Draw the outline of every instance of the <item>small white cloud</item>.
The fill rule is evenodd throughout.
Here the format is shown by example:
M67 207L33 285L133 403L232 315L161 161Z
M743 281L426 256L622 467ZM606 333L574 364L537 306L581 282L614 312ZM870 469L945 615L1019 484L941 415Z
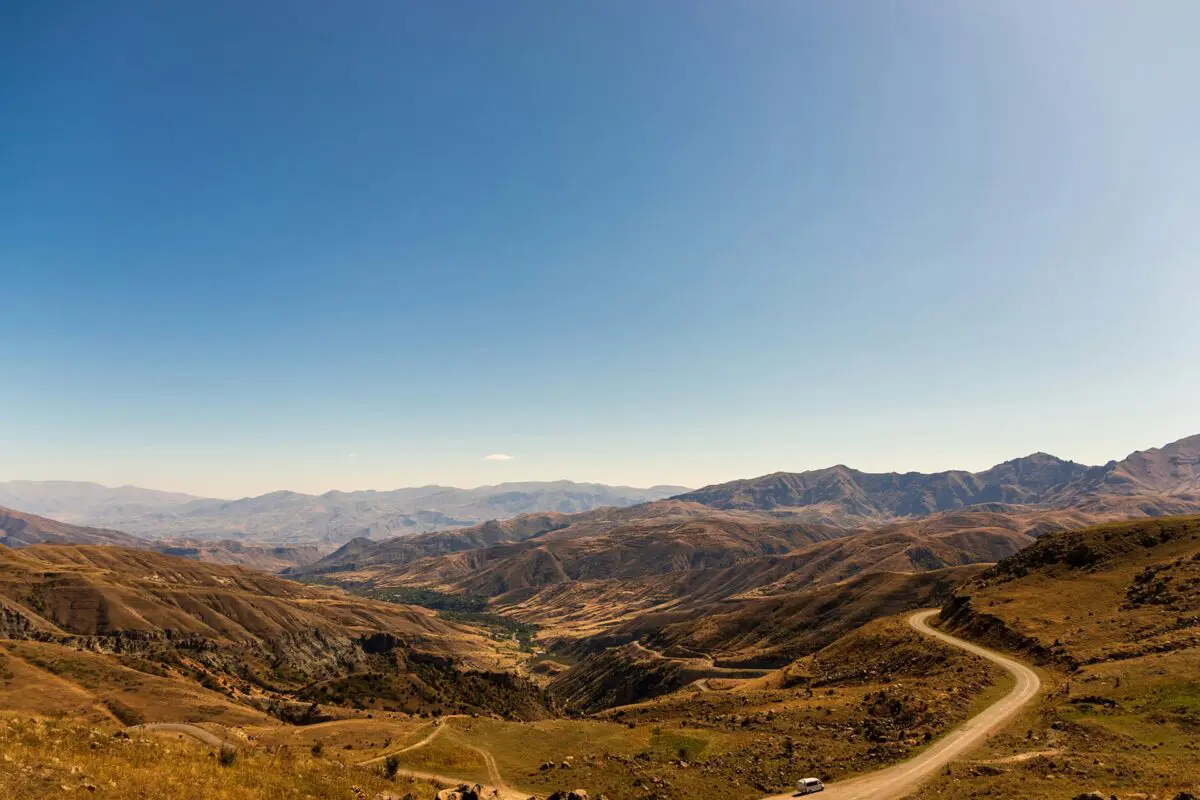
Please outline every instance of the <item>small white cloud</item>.
M489 454L484 457L484 460L499 461L509 461L514 459L514 457L510 455L504 454Z

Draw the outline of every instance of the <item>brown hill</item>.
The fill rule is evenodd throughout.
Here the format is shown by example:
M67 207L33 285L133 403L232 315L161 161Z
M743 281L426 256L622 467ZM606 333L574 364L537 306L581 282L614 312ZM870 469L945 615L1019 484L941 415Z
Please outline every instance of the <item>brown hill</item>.
M493 650L469 630L443 621L424 609L362 600L333 589L305 585L244 569L206 564L145 551L107 547L38 545L18 551L0 551L0 594L9 602L9 606L65 635L103 637L198 637L217 643L260 642L284 636L323 635L349 637L387 631L405 638L413 647L441 655L455 654L480 665L490 662Z
M959 590L944 614L951 627L971 629L984 638L1006 636L1047 660L1073 664L1092 663L1199 647L1200 613L1200 517L1179 517L1109 524L1047 535L1012 557L1005 559Z
M302 693L316 683L346 679L348 675L378 673L404 677L411 695L423 699L424 707L461 710L484 698L488 710L536 715L540 704L533 686L512 681L513 649L500 645L474 628L448 621L425 609L350 597L340 590L304 585L257 572L116 547L39 545L19 550L0 550L0 636L106 653L136 654L184 677L221 686L246 698L266 696L279 699ZM501 687L491 696L477 685L468 696L455 688L471 681ZM355 694L339 693L342 701L354 700Z
M1010 555L1033 540L1028 531L1038 520L987 508L957 511L954 518L923 520L920 526L893 526L879 531L856 533L756 512L718 511L694 504L671 501L622 511L602 518L595 511L563 527L558 519L552 528L525 540L404 561L419 542L394 543L403 563L387 563L390 548L374 544L369 555L342 556L344 571L323 573L346 584L375 587L422 587L445 593L490 597L495 611L540 627L542 640L562 649L591 651L652 633L665 625L713 614L726 601L788 594L873 573L916 573L995 560Z
M1054 505L1075 507L1087 510L1110 509L1117 511L1143 511L1130 516L1195 513L1200 502L1200 434L1157 448L1135 452L1121 461L1115 461L1101 467L1092 468L1050 496L1047 501Z
M733 667L778 667L811 653L856 628L882 616L894 616L908 610L934 606L948 600L953 590L987 568L979 564L915 573L872 572L829 586L815 587L784 595L733 599L716 605L704 614L662 626L647 638L647 646L664 652L703 653L717 664Z
M977 473L958 470L935 473L865 473L842 466L799 473L781 473L705 487L677 497L722 509L785 511L803 514L806 518L840 524L878 523L906 517L916 517L984 503L1030 504L1147 516L1200 511L1200 434L1159 448L1136 452L1123 460L1091 468L1042 453L1016 459Z
M781 520L762 514L717 511L700 506L670 503L639 506L639 513L606 511L601 520L595 512L519 542L510 542L407 561L411 550L404 542L337 575L339 581L383 586L414 585L491 596L528 592L546 585L592 579L626 580L700 569L726 567L764 554L788 552L799 545L834 538L846 532L836 529ZM328 558L304 574L313 574L329 562ZM390 561L390 552L400 552L398 564Z
M325 576L338 581L354 582L390 571L423 558L473 550L496 544L520 542L536 538L553 539L581 538L601 535L628 523L640 523L652 520L668 520L676 523L712 516L713 510L701 504L664 500L627 507L607 507L574 514L546 513L521 515L507 520L492 520L475 526L415 536L376 541L363 538L353 540L313 565L289 571L289 576L300 578L318 578ZM757 523L772 520L761 516L752 519Z
M402 565L429 556L465 551L503 542L520 541L566 525L573 518L590 516L590 512L574 515L547 512L538 514L527 514L504 520L492 520L473 526L448 531L376 541L363 537L356 538L321 559L288 570L289 576L309 578L345 572L361 571L371 566L384 565Z
M128 548L152 550L163 554L218 564L236 565L268 572L278 572L315 563L323 557L323 549L314 545L276 546L230 541L202 542L187 540L148 540L114 530L85 527L0 507L0 544L13 549L39 544L96 545L110 545Z
M830 468L799 473L780 473L707 487L680 495L678 499L697 502L719 508L751 510L784 510L809 509L840 522L847 520L882 520L923 515L988 502L1035 503L1049 490L1062 487L1085 474L1088 467L1039 453L1003 463L984 472L950 471L931 474L915 473L865 473L840 465Z
M0 544L10 548L21 547L43 543L118 545L128 547L138 547L142 542L135 537L113 530L77 526L38 516L0 507Z
M559 647L596 649L650 633L665 625L714 613L714 605L731 599L784 595L873 573L915 573L1000 560L1028 545L1037 534L1090 522L1090 516L1061 510L990 504L894 523L872 531L854 532L761 512L724 511L689 502L665 501L636 507L565 516L554 515L382 543L357 543L295 574L369 587L421 587L445 593L489 597L494 610L542 628L542 639ZM504 537L524 538L433 555L429 553Z
M237 566L269 573L280 573L292 569L301 568L317 563L327 552L317 545L263 545L230 540L216 541L169 540L151 543L150 548L165 555L192 559L209 563Z
M1050 688L1020 725L994 739L974 760L986 766L958 765L915 795L920 800L963 800L984 795L1044 799L1063 797L1064 776L1073 789L1064 796L1095 790L1106 796L1186 797L1195 790L1195 743L1200 721L1200 579L1200 516L1117 523L1050 534L956 590L954 599L942 610L943 625L974 639L1028 654L1044 663Z
M591 654L551 681L550 690L570 706L592 711L661 695L700 679L746 679L786 665L815 652L873 620L948 601L954 589L987 568L981 564L916 574L873 573L829 586L815 587L784 595L716 601L702 613L671 611L644 614L608 631L608 641L625 642Z

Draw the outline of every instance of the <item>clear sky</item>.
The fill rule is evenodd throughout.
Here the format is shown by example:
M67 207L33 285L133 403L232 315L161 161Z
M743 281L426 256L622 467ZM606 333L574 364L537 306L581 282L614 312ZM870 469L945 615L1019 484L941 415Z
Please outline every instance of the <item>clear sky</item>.
M801 2L356 1L38 2L0 2L0 480L72 478L236 497L284 487L303 491L564 478L635 484L708 482L843 463L867 470L977 468L1037 450L1095 463L1200 431L1200 2Z

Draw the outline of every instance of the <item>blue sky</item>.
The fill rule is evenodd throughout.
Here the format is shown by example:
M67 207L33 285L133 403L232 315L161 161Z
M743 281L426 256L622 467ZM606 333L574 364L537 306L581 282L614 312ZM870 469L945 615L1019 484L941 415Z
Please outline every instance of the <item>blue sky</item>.
M615 2L117 2L0 5L0 478L81 479L223 495L549 478L690 485L839 463L875 470L978 468L1039 449L1094 463L1200 431L1200 105L1196 101L1200 5L1190 2L803 3Z

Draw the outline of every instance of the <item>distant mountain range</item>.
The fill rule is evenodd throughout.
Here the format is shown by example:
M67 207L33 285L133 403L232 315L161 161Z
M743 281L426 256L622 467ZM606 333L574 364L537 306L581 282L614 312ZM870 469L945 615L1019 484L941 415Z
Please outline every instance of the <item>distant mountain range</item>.
M30 513L78 524L102 524L105 518L131 518L142 514L179 506L204 499L193 495L160 491L131 486L109 487L94 483L73 481L36 481L14 480L0 483L0 505Z
M567 481L508 483L471 489L431 486L383 491L332 491L318 496L286 491L235 500L212 499L131 487L110 488L91 483L11 481L0 484L0 505L74 524L115 529L144 538L186 538L196 540L234 539L276 544L339 544L357 537L379 539L473 525L488 520L541 512L574 513L610 506L627 506L662 499L687 490L679 486L631 487Z
M811 520L838 525L888 522L902 517L914 517L986 503L1041 504L1057 507L1087 507L1098 511L1128 505L1128 499L1151 496L1165 499L1173 496L1186 503L1200 500L1200 434L1162 447L1136 452L1125 459L1094 468L1041 453L1011 460L977 473L958 470L935 473L865 473L841 465L802 473L779 473L710 486L680 495L676 499L700 503L714 508L799 513Z
M913 574L945 570L961 579L960 567L994 562L1013 555L1044 534L1111 520L1200 513L1200 435L1147 451L1095 468L1041 454L1015 459L982 472L871 474L840 467L801 473L781 473L708 487L668 499L621 509L600 509L578 514L536 514L450 531L385 541L354 540L317 562L288 570L287 575L373 588L413 587L489 598L495 610L542 627L544 637L570 650L658 635L672 624L702 620L748 603L769 607L797 594L876 574ZM854 585L873 592L878 585L868 580Z
M120 532L148 540L188 540L182 546L203 549L204 544L230 540L279 547L318 545L328 550L351 541L353 554L370 549L355 540L380 541L451 529L456 532L408 544L387 545L391 552L372 556L393 563L512 541L570 526L573 539L608 531L621 520L683 515L691 519L714 510L765 514L783 525L813 524L849 532L898 525L935 515L989 504L1018 512L1023 521L1015 527L1025 536L1028 512L1035 509L1071 510L1073 522L1195 512L1200 510L1200 434L1098 466L1087 466L1041 453L1014 459L980 472L957 470L934 473L865 473L842 465L799 473L778 473L690 490L675 486L656 486L645 489L565 481L513 483L467 489L431 486L382 491L328 492L319 496L283 491L230 501L126 487L112 489L89 483L14 481L0 484L0 505L103 531L110 538ZM314 553L286 553L280 564L311 565ZM208 554L239 563L246 553ZM21 534L23 544L36 541L28 531ZM276 557L262 554L263 566ZM670 498L675 505L657 505Z
M441 487L313 496L284 492L229 502L115 490L114 508L137 507L132 523L85 527L0 507L0 568L0 623L12 638L77 647L77 636L111 652L149 641L168 658L178 658L179 640L202 655L213 685L245 691L243 660L274 682L295 673L289 697L305 709L311 701L342 703L381 697L380 687L412 711L435 709L537 718L561 703L591 711L679 689L695 670L767 670L794 664L875 618L944 602L995 563L1032 550L1042 562L1090 563L1110 546L1103 530L1082 550L1060 534L1099 522L1200 513L1200 435L1098 466L1081 465L1038 453L979 472L872 474L839 467L800 473L781 473L678 493L670 486L644 490L571 483L515 484L466 491ZM504 675L467 685L473 670L511 667L521 644L497 630L531 630L536 627L537 645L572 663L556 663L547 699L533 684ZM46 489L21 483L22 495L70 513L68 500L107 520L103 493L93 488ZM1113 597L1128 597L1131 584L1158 604L1195 585L1182 571L1176 583L1126 577ZM431 694L359 680L363 670L413 674L444 687ZM1153 521L1121 547L1146 549L1168 540L1147 535L1153 525L1184 526L1193 542L1195 521ZM491 517L456 529L420 533L419 513L443 521ZM447 611L446 617L373 602L384 599ZM285 579L342 586L372 602ZM1194 548L1172 552L1172 568L1186 568ZM458 625L487 619L488 635ZM241 571L228 563L281 574ZM329 539L344 544L327 556Z

